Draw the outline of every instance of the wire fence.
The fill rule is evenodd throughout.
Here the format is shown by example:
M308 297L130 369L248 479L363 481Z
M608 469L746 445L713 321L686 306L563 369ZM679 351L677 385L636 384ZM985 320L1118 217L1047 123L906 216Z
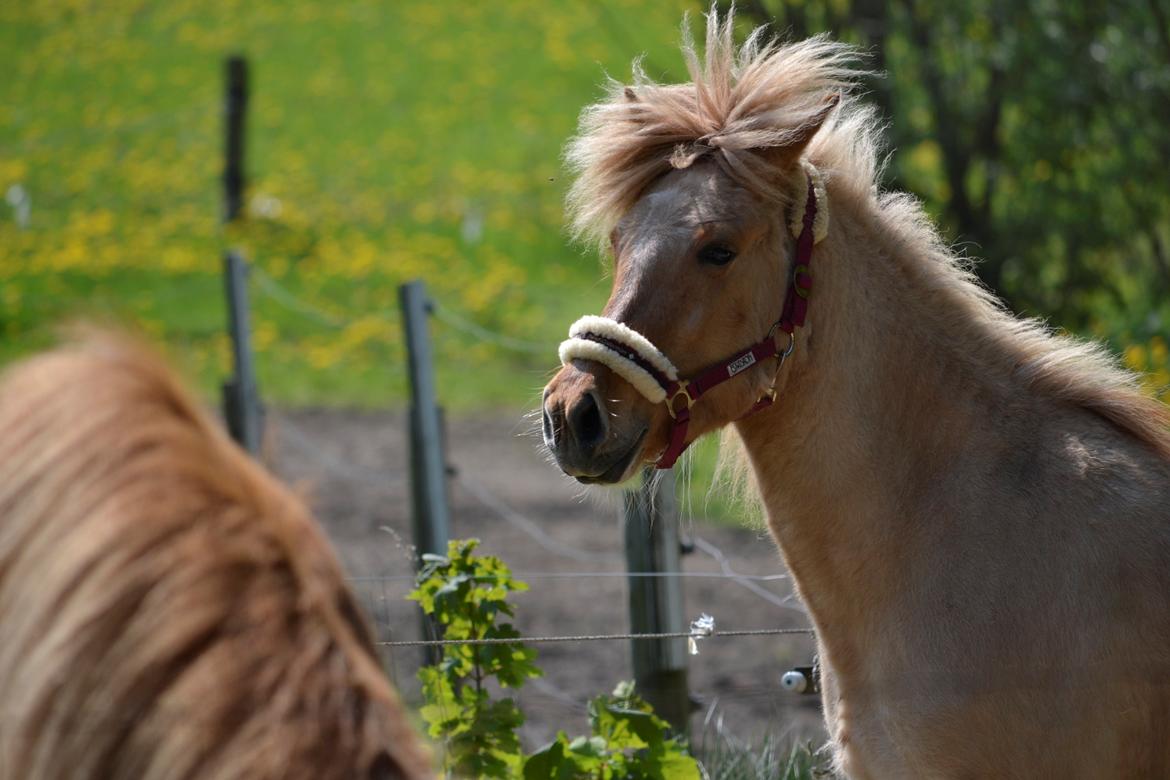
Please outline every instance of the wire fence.
M590 571L548 572L544 571L530 572L519 571L511 575L513 579L528 580L553 579L589 579L593 578L610 579L650 578L707 579L724 579L768 582L788 579L787 575L761 575L729 574L718 572L688 572L684 571L662 572ZM411 574L401 575L351 576L350 581L359 583L376 582L415 581L416 575ZM487 582L499 579L491 576L473 577L476 581Z
M721 573L687 572L537 572L520 575L535 579L555 578L656 577L724 579L732 581L773 606L806 614L803 606L791 595L780 596L761 586L761 582L788 580L787 575L746 575L735 571L724 551L705 539L696 536L693 540L696 548L713 559L721 567ZM586 563L609 561L612 556L583 550L557 539L543 529L539 523L509 504L485 485L458 469L452 469L448 476L469 496L524 533L541 548L562 557ZM404 482L402 475L378 471L332 456L287 417L283 416L279 418L281 430L288 442L339 480L382 488L397 487ZM326 327L340 329L352 323L298 296L261 268L253 265L250 272L263 293L284 307ZM435 300L431 309L435 317L461 333L498 346L525 352L551 354L551 345L519 339L487 329ZM391 576L382 580L412 580L414 575ZM365 315L391 319L384 312L372 312ZM359 581L379 578L356 578Z
M379 642L379 646L396 647L472 645L470 646L540 643L647 640L682 638L691 640L730 637L787 635L810 635L814 631L810 628L769 628L767 629L751 629L713 630L709 633L681 632L594 634L559 636L526 636L515 638L439 639L402 640Z
M763 588L753 581L734 571L727 557L721 549L700 537L695 537L693 540L696 547L716 560L720 566L724 575L762 599L778 607L796 611L802 614L807 614L803 606L791 595L781 597Z
M432 311L436 318L458 331L487 343L513 351L531 354L550 355L555 354L556 345L547 343L524 340L492 331L467 318L435 300Z
M316 305L308 302L297 296L257 265L253 264L250 267L250 274L255 280L261 292L287 309L322 326L333 329L343 329L352 323L336 316Z
M308 434L296 425L285 415L273 415L274 421L278 424L282 441L290 444L302 454L339 481L357 484L381 490L390 490L400 487L405 481L402 474L389 471L384 472L366 467L348 460L343 460L332 455Z
M555 355L556 344L527 340L496 332L483 326L466 316L436 300L432 300L431 313L438 320L456 331L480 341L512 351L528 354ZM298 296L261 268L255 265L250 268L261 292L285 308L322 326L332 329L344 329L356 321L342 318ZM370 311L363 316L397 322L395 316L382 311Z
M457 471L454 480L481 503L491 509L504 519L525 533L540 547L561 556L585 563L610 560L610 556L580 550L574 546L559 541L543 530L540 525L502 500L482 484Z
M727 553L711 540L692 534L693 548L717 566L719 571L656 571L632 572L607 568L620 555L582 549L576 544L563 541L489 487L460 468L449 467L448 479L461 493L519 531L537 547L561 559L587 565L571 571L552 570L516 571L514 579L538 581L623 581L642 578L730 582L774 609L807 614L792 593L779 594L765 587L771 583L788 583L788 574L747 574L737 571ZM814 631L808 626L696 631L648 633L625 632L527 635L513 639L444 639L431 635L416 639L396 639L391 635L377 644L388 650L443 647L456 645L565 644L685 639L691 644L708 639L756 637L809 637ZM339 482L386 491L401 491L406 481L402 472L375 469L332 454L287 415L273 415L283 440L314 465ZM466 337L508 350L528 354L554 354L555 346L498 333L435 300L429 310L437 321ZM252 276L259 291L284 308L320 326L339 331L356 322L302 298L258 266L253 266ZM718 694L726 700L793 700L792 694L779 686L779 673L773 683L757 685L720 685ZM356 585L380 587L384 613L381 618L388 630L391 624L386 584L412 585L416 579L415 573L352 576L348 579ZM587 703L546 679L537 679L534 683L534 693L565 711L580 713ZM394 313L376 311L364 313L363 318L396 319ZM708 719L717 705L714 701L708 709ZM400 547L405 543L393 532Z

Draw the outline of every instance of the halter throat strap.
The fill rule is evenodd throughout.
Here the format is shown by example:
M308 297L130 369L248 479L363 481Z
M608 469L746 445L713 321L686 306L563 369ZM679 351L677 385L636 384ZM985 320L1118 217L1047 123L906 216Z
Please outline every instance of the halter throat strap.
M568 339L559 346L559 357L564 366L577 359L593 360L609 367L653 403L665 403L673 421L668 445L655 464L657 469L670 469L689 445L687 439L691 409L702 395L750 368L771 358L777 358L776 376L795 346L795 329L805 324L812 287L811 261L814 247L827 233L827 209L818 209L818 201L825 202L825 193L819 172L806 161L802 161L808 182L802 209L796 208L790 228L796 238L794 260L780 317L761 341L704 370L692 379L680 378L677 370L668 357L643 335L616 320L593 315L582 317L571 326ZM775 377L772 386L740 419L771 405L775 398ZM789 337L781 347L776 344L776 331L785 332Z

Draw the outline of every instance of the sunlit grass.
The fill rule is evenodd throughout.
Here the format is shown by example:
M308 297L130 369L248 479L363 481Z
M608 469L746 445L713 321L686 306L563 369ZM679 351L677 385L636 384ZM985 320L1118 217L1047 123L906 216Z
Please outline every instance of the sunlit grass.
M443 402L456 409L527 404L555 361L555 346L573 318L600 307L608 291L596 259L563 236L561 149L582 107L597 96L606 71L625 76L633 55L677 67L677 21L693 1L555 5L518 0L494 4L410 2L294 3L181 0L92 4L51 0L0 8L0 45L9 56L9 77L0 81L0 190L12 200L0 204L0 359L9 359L46 344L60 319L78 315L129 322L165 342L210 394L228 369L220 261L224 247L239 246L262 271L327 318L308 317L251 287L260 384L270 401L375 406L402 403L406 390L396 286L422 277L438 300L468 320L531 346L520 352L481 342L435 321L433 331ZM222 62L236 52L249 56L252 86L247 167L250 182L244 220L226 232L219 223Z
M794 744L769 736L757 743L750 744L709 727L699 737L694 747L709 780L810 780L834 777L827 769L828 762L824 756L818 756L810 745Z

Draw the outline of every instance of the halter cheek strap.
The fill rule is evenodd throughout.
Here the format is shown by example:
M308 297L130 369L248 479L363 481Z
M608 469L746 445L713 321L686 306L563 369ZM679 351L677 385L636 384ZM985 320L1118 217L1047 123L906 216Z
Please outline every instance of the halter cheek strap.
M667 356L642 334L613 319L591 315L580 318L570 327L569 338L558 347L560 360L564 366L577 359L591 360L605 365L628 382L652 403L665 403L673 421L669 443L655 464L658 469L670 469L689 445L687 438L691 408L704 393L769 358L778 359L772 385L740 419L771 405L775 397L775 378L795 345L794 330L805 322L812 285L811 266L813 246L827 235L828 209L817 205L827 203L822 180L817 170L805 160L803 165L808 181L803 201L794 205L794 218L788 225L796 240L795 256L781 316L761 341L713 366L691 379L680 379L676 368ZM790 336L783 347L777 347L775 336L779 329Z

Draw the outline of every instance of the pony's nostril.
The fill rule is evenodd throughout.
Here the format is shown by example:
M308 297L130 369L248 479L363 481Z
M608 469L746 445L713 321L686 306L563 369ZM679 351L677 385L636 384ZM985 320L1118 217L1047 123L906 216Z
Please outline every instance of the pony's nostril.
M601 442L605 434L605 424L602 413L593 393L585 393L570 411L569 424L578 444L585 449L591 449Z
M558 434L558 427L554 424L552 416L549 411L547 406L542 406L542 430L544 441L549 448L555 448L557 444Z

